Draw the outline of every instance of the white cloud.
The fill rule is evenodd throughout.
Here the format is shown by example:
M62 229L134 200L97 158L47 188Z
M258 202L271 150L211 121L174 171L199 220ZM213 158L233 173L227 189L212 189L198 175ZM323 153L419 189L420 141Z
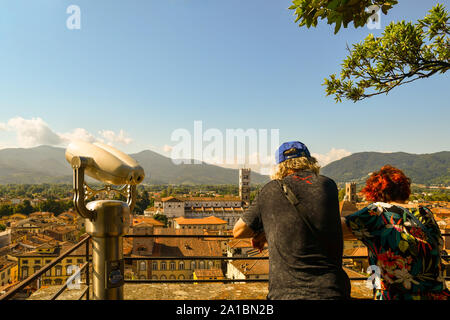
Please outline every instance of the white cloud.
M108 144L118 143L127 145L133 142L132 138L127 137L127 135L123 129L121 129L118 134L111 130L105 130L99 131L99 134L105 139Z
M89 142L100 142L107 143L111 145L114 143L129 144L133 142L133 140L127 136L126 132L121 129L118 134L110 130L105 130L99 131L100 137L95 136L83 128L76 128L70 132L60 133L53 131L43 119L37 118L25 119L21 117L16 117L7 121L7 123L0 123L0 131L8 131L16 133L17 142L15 146L28 148L41 145L62 146L66 146L72 141L77 140L81 140Z
M80 140L85 141L92 143L98 141L102 142L101 140L95 137L85 129L83 128L77 128L75 129L69 133L61 134L62 139L69 143L72 141L76 140Z
M33 118L29 120L19 117L10 119L7 123L6 128L9 131L14 131L17 135L17 141L20 147L31 147L39 145L59 145L64 141L58 134L51 130L47 124L40 118Z
M312 153L312 156L316 158L322 167L332 162L348 156L352 153L344 149L340 149L332 148L328 153L324 154Z

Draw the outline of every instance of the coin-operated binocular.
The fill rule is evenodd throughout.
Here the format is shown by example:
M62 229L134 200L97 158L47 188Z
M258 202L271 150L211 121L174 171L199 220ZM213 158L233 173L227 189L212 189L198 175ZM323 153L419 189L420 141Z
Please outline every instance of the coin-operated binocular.
M123 241L122 236L127 233L130 224L131 214L135 204L136 194L136 185L142 182L145 176L143 168L132 158L111 146L99 143L90 144L86 142L78 141L72 143L67 147L65 155L66 159L73 167L74 205L76 210L85 220L86 232L92 237L93 259L93 293L94 299L111 300L123 299L124 268L123 251ZM121 194L127 198L127 202L112 200L98 200L86 203L86 199L99 193L114 192ZM85 182L85 174L106 184L105 188L97 190L89 187ZM123 186L115 189L110 185Z

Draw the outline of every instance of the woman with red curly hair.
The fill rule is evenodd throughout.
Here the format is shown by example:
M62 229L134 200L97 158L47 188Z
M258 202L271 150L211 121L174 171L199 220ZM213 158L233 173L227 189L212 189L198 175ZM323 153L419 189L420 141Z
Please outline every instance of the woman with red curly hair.
M420 207L410 210L403 206L410 197L410 179L400 170L389 165L382 167L380 171L373 173L367 180L362 192L368 201L374 201L370 205L357 212L342 218L344 239L356 238L364 243L368 247L370 270L376 274L373 282L376 300L388 300L449 299L450 295L442 275L441 254L443 250L443 240L438 226L431 211L425 207Z

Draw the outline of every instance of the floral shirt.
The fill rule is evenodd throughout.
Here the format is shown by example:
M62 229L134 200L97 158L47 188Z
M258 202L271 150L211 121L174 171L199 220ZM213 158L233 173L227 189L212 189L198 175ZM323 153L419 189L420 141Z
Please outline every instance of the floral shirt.
M443 240L438 226L434 219L433 214L428 208L424 207L409 210L402 207L381 202L377 202L370 205L361 210L346 217L346 224L352 230L353 234L367 246L369 254L369 262L371 270L378 270L380 277L375 296L376 300L450 299L450 293L447 288L442 273L441 260L440 256L443 249Z

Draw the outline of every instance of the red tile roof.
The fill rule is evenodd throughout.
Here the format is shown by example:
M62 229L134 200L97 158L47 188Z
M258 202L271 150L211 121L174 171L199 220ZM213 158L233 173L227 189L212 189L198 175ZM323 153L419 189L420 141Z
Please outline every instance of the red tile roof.
M214 216L208 216L210 217L200 218L188 218L180 217L173 219L180 225L201 225L205 224L218 225L227 224L227 222L221 219Z

